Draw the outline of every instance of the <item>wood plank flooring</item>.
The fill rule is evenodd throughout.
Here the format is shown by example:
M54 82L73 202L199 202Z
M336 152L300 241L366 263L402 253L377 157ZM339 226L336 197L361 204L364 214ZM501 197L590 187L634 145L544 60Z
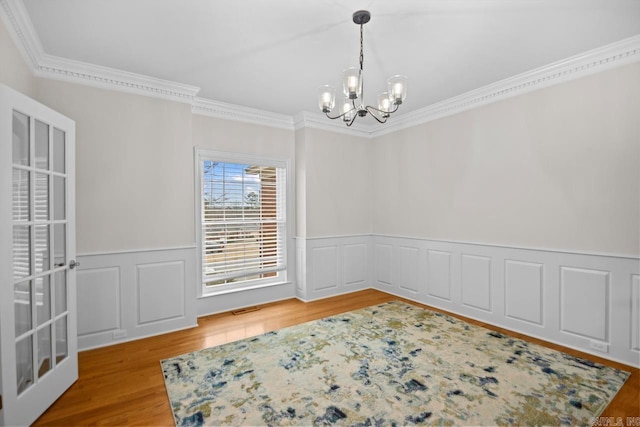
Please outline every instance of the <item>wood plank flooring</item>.
M35 426L117 425L172 426L173 422L159 361L166 358L260 334L297 324L400 298L373 289L307 303L294 299L262 305L259 310L237 315L226 313L199 318L199 327L79 353L79 380L62 396L36 421ZM631 372L632 376L602 415L609 417L622 417L625 423L627 416L640 416L640 370L583 353L530 338L476 321L456 316L474 324L486 327L500 332ZM423 305L406 301L419 306Z

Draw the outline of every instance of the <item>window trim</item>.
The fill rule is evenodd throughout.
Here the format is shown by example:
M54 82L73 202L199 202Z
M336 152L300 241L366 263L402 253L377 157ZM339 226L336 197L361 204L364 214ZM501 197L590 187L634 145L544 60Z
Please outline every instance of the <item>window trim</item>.
M291 271L292 262L289 258L289 242L291 233L292 215L292 187L290 161L289 159L213 150L194 147L194 161L195 219L194 223L195 227L196 247L197 252L196 257L198 298L204 298L217 295L226 294L289 283L292 276ZM203 262L202 255L203 251L202 220L201 214L202 210L202 163L207 160L211 160L220 162L242 164L254 164L285 169L285 221L283 241L283 257L285 264L285 269L280 271L278 276L272 278L252 280L216 286L214 290L207 287L203 280Z

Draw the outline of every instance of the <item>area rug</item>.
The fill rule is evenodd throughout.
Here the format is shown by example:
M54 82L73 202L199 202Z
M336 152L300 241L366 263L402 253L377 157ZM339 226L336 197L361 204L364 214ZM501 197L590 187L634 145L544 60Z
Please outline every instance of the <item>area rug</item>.
M176 426L214 425L317 425L334 424L358 426L424 424L455 425L587 425L601 413L628 377L628 373L504 335L442 314L397 301L393 301L160 361Z

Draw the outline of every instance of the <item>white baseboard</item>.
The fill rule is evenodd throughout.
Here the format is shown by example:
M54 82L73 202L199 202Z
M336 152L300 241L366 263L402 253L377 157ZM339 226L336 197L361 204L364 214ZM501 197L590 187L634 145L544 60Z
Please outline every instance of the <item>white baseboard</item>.
M371 287L367 287L367 288L348 290L332 295L328 295L320 297L310 299L306 299L299 296L294 297L304 303L308 303L334 297L346 295L364 290L371 289L375 289Z
M171 329L163 330L156 333L148 334L143 336L129 337L109 342L105 339L104 342L96 344L91 346L87 346L79 349L79 351L87 351L117 344L120 344L138 340L166 334L185 330L197 327L199 326L196 322L195 324Z

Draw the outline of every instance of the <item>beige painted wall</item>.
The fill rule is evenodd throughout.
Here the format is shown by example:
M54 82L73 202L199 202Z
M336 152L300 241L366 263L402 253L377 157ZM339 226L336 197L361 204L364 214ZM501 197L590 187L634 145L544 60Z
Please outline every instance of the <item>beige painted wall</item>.
M370 233L542 248L639 256L640 211L640 64L627 66L530 93L371 140L314 129L290 131L193 115L185 104L33 77L4 26L0 23L0 81L48 105L77 121L77 236L79 253L161 248L191 245L194 241L193 147L289 158L297 175L297 236L310 237L366 234Z
M24 59L16 47L2 20L0 20L0 82L24 94L33 98L35 97L35 80L31 72Z
M246 123L219 119L198 115L193 115L193 145L198 148L202 148L221 151L241 153L276 158L283 158L291 161L293 168L294 154L294 135L293 131Z
M76 151L77 249L79 254L186 246L194 243L194 226L193 157L191 139L191 113L189 105L158 99L46 79L37 79L38 100L76 121Z
M304 205L298 204L298 217L304 217L305 221L304 227L298 227L299 237L322 237L367 234L371 233L371 176L370 141L364 138L309 128L297 133L296 149L302 153L296 153L297 157L304 157L304 164L299 160L298 173L299 185L305 185L299 192L305 193Z
M639 256L640 248L640 64L633 64L526 94L377 138L373 143L373 233L514 246Z

